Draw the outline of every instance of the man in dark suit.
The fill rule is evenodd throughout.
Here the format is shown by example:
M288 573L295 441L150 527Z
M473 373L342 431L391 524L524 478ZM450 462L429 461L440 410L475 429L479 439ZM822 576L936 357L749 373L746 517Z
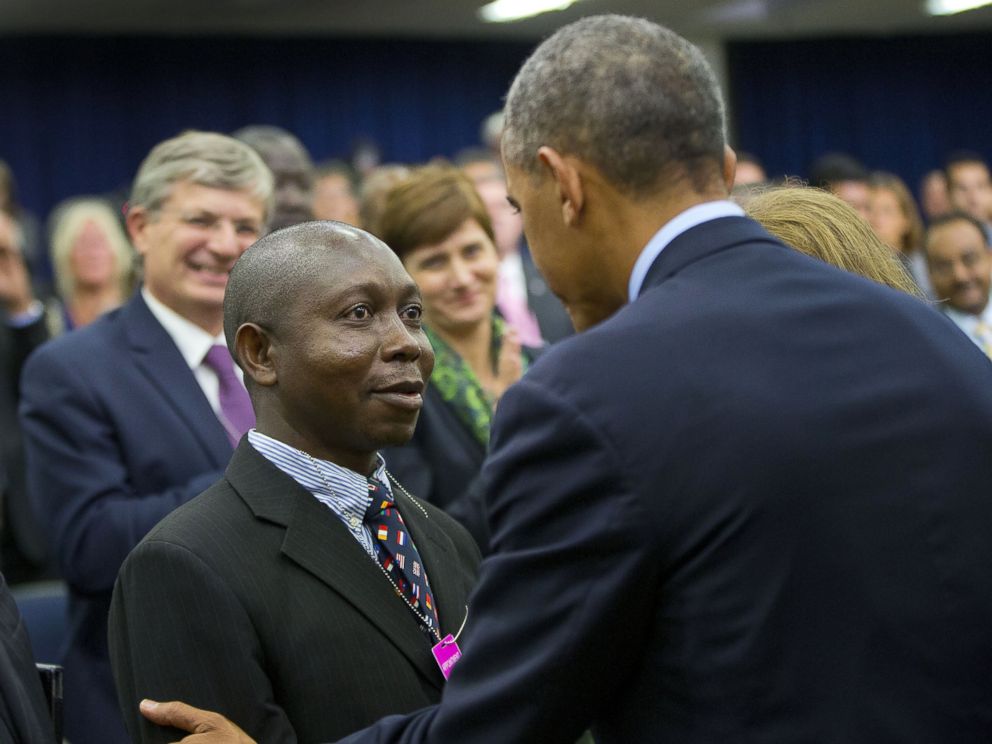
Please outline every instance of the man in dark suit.
M22 250L21 232L12 217L0 211L0 308L4 316L0 331L0 474L0 502L3 511L0 517L0 545L2 549L2 567L8 581L15 583L42 578L51 571L46 540L28 499L25 482L23 443L17 412L21 372L28 355L48 339L43 304L35 298Z
M258 422L238 448L223 478L198 498L167 516L124 562L111 606L110 644L121 704L134 742L174 741L176 732L153 726L139 716L138 703L144 695L179 697L237 719L260 741L322 742L341 737L388 714L413 711L440 700L444 679L430 648L462 625L479 558L471 537L440 509L413 497L387 475L377 449L406 442L412 434L435 357L420 323L420 293L394 253L371 235L339 223L314 222L276 232L253 246L232 271L226 303L226 331L247 380ZM425 633L418 613L401 598L392 584L406 570L416 570L413 556L398 559L387 577L371 549L381 545L380 528L365 520L371 495L366 478L375 475L391 492L419 555L436 603L440 627ZM195 668L203 658L211 659L206 671Z
M524 65L508 95L503 145L511 198L520 207L537 262L582 332L552 347L501 400L494 426L486 498L494 545L472 599L473 623L441 704L409 717L391 717L345 742L569 743L588 725L598 744L641 742L987 742L992 728L992 540L992 368L977 348L919 301L785 248L726 199L733 172L733 154L725 148L723 109L714 75L697 49L670 31L640 19L606 16L583 19L556 32ZM149 715L177 720L206 733L195 742L236 741L237 730L217 717L174 704L146 707Z
M0 740L7 744L55 744L55 732L33 657L26 629L14 599L2 574L0 574Z
M144 260L144 287L130 302L84 329L60 337L40 348L29 360L23 374L22 414L30 494L49 530L60 569L70 588L67 648L65 652L65 732L73 744L120 742L127 740L116 699L107 651L106 620L114 581L125 556L163 516L201 492L220 476L246 423L236 418L238 394L250 416L247 395L225 350L222 327L224 287L231 265L263 231L272 190L272 177L252 148L223 135L192 131L157 145L141 165L134 182L127 221L133 243Z

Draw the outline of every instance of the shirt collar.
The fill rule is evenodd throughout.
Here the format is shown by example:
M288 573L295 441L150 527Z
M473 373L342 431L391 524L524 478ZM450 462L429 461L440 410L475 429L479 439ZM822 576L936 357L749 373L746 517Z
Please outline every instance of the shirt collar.
M309 491L313 493L335 498L350 494L361 495L365 500L368 496L367 476L339 465L330 461L312 457L292 446L261 433L254 429L248 431L248 442L263 456ZM391 495L391 490L386 471L385 459L376 452L377 463L372 476L383 485Z
M962 312L945 303L943 308L945 313L960 327L972 333L976 328L980 322L987 326L992 326L992 294L990 298L983 311L978 315Z
M663 250L677 237L690 229L710 220L731 216L744 216L744 211L740 206L728 200L717 200L696 205L685 210L664 225L649 241L640 254L634 265L629 281L628 290L630 303L635 301L639 295L650 268Z
M226 341L223 333L213 336L186 318L180 315L153 296L145 285L141 290L141 295L154 316L173 340L190 369L194 369L203 363L204 358L212 346L218 344L226 346Z

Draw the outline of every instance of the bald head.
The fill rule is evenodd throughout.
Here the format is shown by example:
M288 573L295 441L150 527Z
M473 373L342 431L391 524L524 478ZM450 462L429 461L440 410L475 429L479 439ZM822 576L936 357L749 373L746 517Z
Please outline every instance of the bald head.
M239 259L230 273L224 300L224 331L232 356L238 360L234 345L237 330L243 323L253 323L272 331L276 330L281 319L286 316L287 305L304 295L317 277L345 269L357 258L368 261L383 261L399 264L394 254L386 245L369 233L346 224L332 221L311 221L276 231L255 243Z

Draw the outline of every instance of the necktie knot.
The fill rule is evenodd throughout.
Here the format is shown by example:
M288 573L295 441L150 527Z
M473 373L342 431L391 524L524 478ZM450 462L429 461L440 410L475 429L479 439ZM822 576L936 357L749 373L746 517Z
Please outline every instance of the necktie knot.
M373 476L368 479L368 486L370 497L370 502L367 508L365 518L367 522L378 519L382 513L387 509L395 508L395 504L388 490Z

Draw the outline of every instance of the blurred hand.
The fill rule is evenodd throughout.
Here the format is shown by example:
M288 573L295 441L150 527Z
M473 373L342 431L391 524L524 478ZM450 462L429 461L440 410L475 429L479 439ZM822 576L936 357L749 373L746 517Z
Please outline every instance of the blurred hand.
M0 242L0 305L10 316L27 311L34 300L33 292L25 263L20 250L17 246Z
M255 742L236 725L217 713L198 709L178 701L160 703L146 699L141 701L140 711L147 719L159 725L175 727L191 734L181 740L180 744L255 744Z
M488 391L496 403L508 387L509 387L521 378L523 371L523 364L519 334L516 330L507 326L504 332L497 362L495 378Z

